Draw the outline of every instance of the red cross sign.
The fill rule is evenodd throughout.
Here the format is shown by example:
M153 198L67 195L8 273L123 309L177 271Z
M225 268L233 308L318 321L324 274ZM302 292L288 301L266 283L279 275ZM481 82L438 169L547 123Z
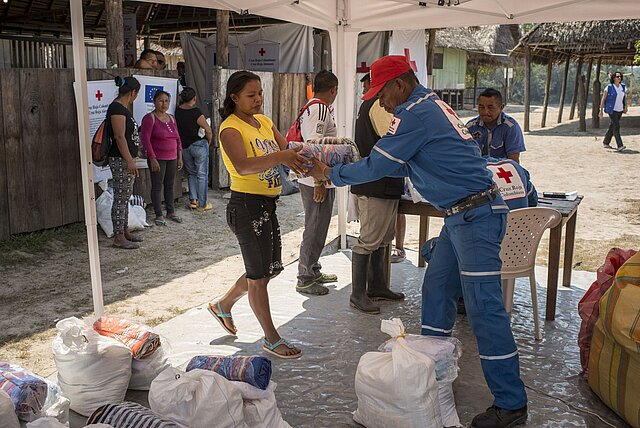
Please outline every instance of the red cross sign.
M361 64L360 66L356 68L356 72L361 73L366 73L371 69L367 66L366 62L361 62Z
M100 100L101 102L101 98L103 97L103 95L100 90L98 90L95 95L95 96L99 102Z
M499 166L497 176L502 179L504 179L509 185L511 182L510 176L511 177L514 175L509 171L505 171L504 168L500 167Z
M258 52L259 52L260 56L265 56L263 55L267 52L263 49L265 48L261 48Z
M417 72L417 65L415 61L410 59L410 53L408 48L404 48L404 54L405 58L410 65L412 70L415 72Z

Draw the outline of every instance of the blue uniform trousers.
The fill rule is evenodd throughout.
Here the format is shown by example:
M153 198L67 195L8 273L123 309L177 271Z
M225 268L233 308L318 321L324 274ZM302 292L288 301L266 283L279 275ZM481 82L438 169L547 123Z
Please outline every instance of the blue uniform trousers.
M457 300L463 296L468 319L477 340L482 367L486 381L495 399L494 405L507 410L519 409L527 404L527 396L519 374L519 357L510 326L510 319L503 306L500 275L501 265L500 253L501 243L505 233L508 208L499 195L491 204L469 210L446 218L445 223L429 262L423 283L422 335L450 336L455 322Z

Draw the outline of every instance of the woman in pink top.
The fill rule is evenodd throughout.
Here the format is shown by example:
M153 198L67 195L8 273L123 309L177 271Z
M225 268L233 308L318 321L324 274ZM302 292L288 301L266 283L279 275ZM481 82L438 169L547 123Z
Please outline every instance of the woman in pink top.
M154 96L154 110L143 117L140 134L142 145L146 151L152 182L151 196L156 217L155 224L159 226L166 225L162 208L162 192L164 187L164 199L168 218L180 224L183 220L175 214L174 199L174 183L177 171L181 170L183 165L181 140L176 125L175 118L167 113L170 103L170 96L166 91L158 90Z

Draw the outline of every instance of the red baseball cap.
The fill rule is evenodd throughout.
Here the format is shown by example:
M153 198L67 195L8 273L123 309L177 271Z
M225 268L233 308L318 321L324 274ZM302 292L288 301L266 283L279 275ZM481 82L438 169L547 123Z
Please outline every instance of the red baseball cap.
M388 81L398 77L411 69L411 67L404 55L387 55L373 62L370 68L370 74L371 84L370 88L362 97L363 100L368 100L376 96Z

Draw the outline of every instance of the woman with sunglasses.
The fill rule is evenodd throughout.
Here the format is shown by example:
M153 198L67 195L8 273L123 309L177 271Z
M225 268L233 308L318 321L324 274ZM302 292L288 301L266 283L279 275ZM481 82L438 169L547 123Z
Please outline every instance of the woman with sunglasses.
M627 90L626 85L622 83L623 77L622 73L617 71L611 75L610 82L605 89L600 105L600 117L603 117L606 112L610 118L610 124L603 141L604 148L612 148L610 144L612 137L615 137L618 152L624 151L625 147L622 141L620 133L620 120L623 113L627 114L627 104L626 96Z

